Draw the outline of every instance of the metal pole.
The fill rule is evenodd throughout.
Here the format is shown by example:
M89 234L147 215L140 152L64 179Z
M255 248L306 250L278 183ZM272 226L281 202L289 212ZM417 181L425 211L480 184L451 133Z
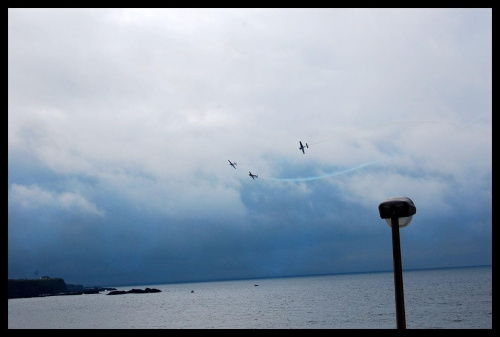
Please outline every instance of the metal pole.
M394 216L391 217L391 221L393 253L394 275L395 291L396 313L397 325L397 329L406 329L405 311L404 302L403 278L402 273L401 252L400 245L399 222L398 217Z

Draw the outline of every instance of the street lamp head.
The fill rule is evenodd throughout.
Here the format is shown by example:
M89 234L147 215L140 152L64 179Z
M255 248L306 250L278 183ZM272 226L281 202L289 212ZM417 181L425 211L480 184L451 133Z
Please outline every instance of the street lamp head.
M413 202L410 198L404 197L392 197L383 202L379 206L379 211L381 219L385 219L389 226L391 226L391 218L397 217L401 228L408 226L411 221L412 217L416 212L416 208Z

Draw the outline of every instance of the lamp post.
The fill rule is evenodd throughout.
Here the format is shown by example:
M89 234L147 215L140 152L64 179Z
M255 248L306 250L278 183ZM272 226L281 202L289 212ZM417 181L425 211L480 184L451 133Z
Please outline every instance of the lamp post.
M392 234L393 257L395 292L397 329L406 329L403 282L401 256L399 228L407 227L411 221L412 217L416 212L416 208L412 200L406 197L394 197L388 199L380 204L378 208L379 208L380 217L385 220L391 228Z

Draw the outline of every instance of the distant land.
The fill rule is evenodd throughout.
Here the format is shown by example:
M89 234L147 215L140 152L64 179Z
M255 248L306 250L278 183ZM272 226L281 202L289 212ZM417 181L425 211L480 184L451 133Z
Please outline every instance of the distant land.
M102 291L111 290L116 290L115 288L93 287L83 287L83 285L77 284L66 284L62 278L53 278L46 276L39 279L8 279L8 299L38 297L65 295L97 294Z

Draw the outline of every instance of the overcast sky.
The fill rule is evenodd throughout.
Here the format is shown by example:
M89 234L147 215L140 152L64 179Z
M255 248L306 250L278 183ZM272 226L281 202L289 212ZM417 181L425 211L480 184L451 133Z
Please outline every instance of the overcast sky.
M412 199L417 209L410 225L400 230L403 270L492 264L492 9L8 9L8 278L62 277L66 282L88 285L121 285L393 270L391 229L378 213L378 205L390 197L405 196ZM299 150L299 140L309 145L304 154ZM249 170L259 178L251 180ZM237 162L235 170L227 161Z

